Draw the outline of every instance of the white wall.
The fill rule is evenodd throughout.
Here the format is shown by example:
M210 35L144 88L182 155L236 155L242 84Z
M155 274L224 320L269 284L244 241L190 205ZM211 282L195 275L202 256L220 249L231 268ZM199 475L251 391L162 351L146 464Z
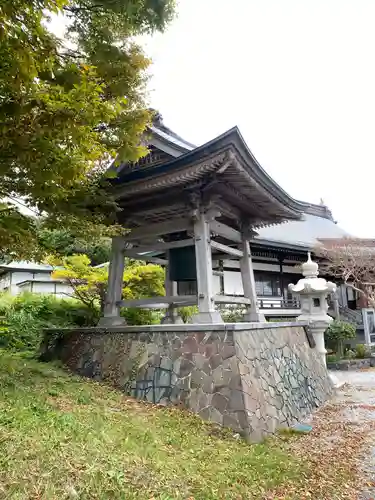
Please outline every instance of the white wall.
M234 271L224 271L224 295L242 295L244 294L242 282L241 273Z
M221 292L220 276L215 275L214 274L212 278L213 286L213 291L215 295L219 295Z
M10 271L11 278L11 284L9 290L11 294L15 295L19 293L20 293L20 288L19 290L18 284L28 280L32 280L33 278L33 272L31 271Z
M2 291L10 287L10 274L9 272L1 276L0 281L0 291Z
M16 295L20 293L26 292L46 294L53 294L61 298L65 297L65 298L72 294L72 288L64 283L57 283L52 280L51 272L48 271L44 272L20 271L10 271L4 275L4 277L0 279L0 291L7 289L12 295Z
M68 285L61 283L57 283L56 286L56 297L65 298L69 298L73 293L73 289Z
M36 280L52 280L52 273L48 271L49 272L35 272L33 273L35 281Z
M32 292L34 293L49 294L54 294L55 292L55 283L51 282L51 283L46 282L40 283L42 282L33 282L31 283L32 287Z
M35 281L37 282L32 282L26 283L18 287L20 293L25 291L29 291L33 293L46 294L52 294L62 298L71 296L73 292L70 286L63 283L57 283L52 281L50 282L39 282Z

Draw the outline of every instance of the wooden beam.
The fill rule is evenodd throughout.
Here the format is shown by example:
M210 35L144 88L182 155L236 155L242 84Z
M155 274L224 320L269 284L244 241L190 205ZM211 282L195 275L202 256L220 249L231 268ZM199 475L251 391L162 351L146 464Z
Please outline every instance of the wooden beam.
M180 218L169 221L142 226L138 228L132 230L129 235L126 236L126 241L132 241L150 237L155 236L163 235L186 230L192 228L192 222L190 218Z
M233 241L239 243L242 241L242 237L240 232L234 229L227 225L216 221L212 221L211 223L210 221L210 228L212 232L217 234L231 241Z
M125 251L125 256L132 257L137 257L139 254L156 251L161 251L168 250L174 248L179 248L191 246L194 246L194 239L190 238L191 239L187 239L178 241L165 242L153 243L153 244L136 247Z
M166 266L168 264L168 260L154 257L149 257L145 259L141 259L139 260L144 260L148 262L162 266Z
M214 300L216 303L229 304L242 304L246 305L250 304L250 299L240 296L215 295Z
M190 296L168 296L145 298L143 299L125 300L120 301L116 304L120 307L135 307L146 308L149 306L155 306L159 305L167 307L172 304L178 306L196 305L198 300L197 296L192 295Z
M136 260L139 260L148 262L159 265L164 266L165 266L168 264L168 260L151 256L148 256L144 254L145 255L138 255L134 257L130 257L133 258Z
M213 270L212 274L215 276L220 276L218 277L224 276L224 272L222 271L217 270Z
M242 251L235 248L230 247L224 244L222 244L213 240L211 240L211 248L218 250L225 253L236 257L241 258L243 257L243 253Z

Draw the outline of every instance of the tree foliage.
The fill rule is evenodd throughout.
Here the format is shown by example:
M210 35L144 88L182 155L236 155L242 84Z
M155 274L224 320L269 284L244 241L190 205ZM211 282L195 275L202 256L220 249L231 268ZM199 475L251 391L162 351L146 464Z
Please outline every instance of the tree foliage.
M61 258L79 254L84 254L88 256L93 266L99 265L108 262L110 258L111 246L111 239L106 237L86 238L76 236L73 232L66 228L58 229L51 229L40 224L37 230L37 234L38 244L44 254L53 255L57 256Z
M56 259L50 259L50 263L56 266L62 266L53 272L53 278L63 280L73 288L73 296L94 311L103 311L108 277L108 266L92 267L90 260L86 255L74 255L60 260ZM164 270L158 265L140 263L139 261L128 260L123 277L123 295L124 299L134 299L151 297L156 296L163 296L165 292L164 288L165 274Z
M15 258L24 259L41 259L42 252L38 242L35 219L24 215L15 207L11 203L0 202L0 261L11 260Z
M342 321L334 320L329 326L325 332L325 337L327 344L327 346L335 350L341 357L343 354L343 344L344 340L355 338L356 334L356 330L355 326L349 323Z
M115 222L116 206L108 196L103 175L112 159L134 161L145 152L140 139L150 117L145 100L145 87L149 62L142 50L134 41L134 35L163 29L173 13L173 0L2 0L0 8L0 195L4 200L22 199L23 203L37 211L48 215L54 226L69 226L82 233L87 228ZM26 217L6 205L0 212L0 247L5 252L12 247L12 233L16 241L24 239L24 226L31 233L34 227ZM61 41L48 30L48 15L64 14L68 27L65 40ZM31 245L24 245L22 258ZM8 236L3 238L6 227Z

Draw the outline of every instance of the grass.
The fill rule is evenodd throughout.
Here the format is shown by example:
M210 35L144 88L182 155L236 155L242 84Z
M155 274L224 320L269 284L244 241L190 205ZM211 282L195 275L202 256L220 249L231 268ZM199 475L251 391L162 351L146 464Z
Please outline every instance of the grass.
M0 352L0 498L19 500L24 499L69 499L178 500L257 499L268 498L266 492L299 480L305 469L304 461L289 457L282 441L251 445L185 411L158 407L137 402L106 386L70 375L55 365L43 364L25 356Z

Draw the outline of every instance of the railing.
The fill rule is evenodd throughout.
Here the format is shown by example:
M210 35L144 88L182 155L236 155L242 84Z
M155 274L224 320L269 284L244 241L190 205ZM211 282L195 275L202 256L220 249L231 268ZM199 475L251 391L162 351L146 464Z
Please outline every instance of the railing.
M271 298L266 299L262 298L258 299L258 302L260 309L300 309L300 303L298 299L294 298L287 299L276 297Z
M363 324L362 310L353 310L347 307L340 304L339 305L339 310L340 318L341 320L349 322L358 326L364 325ZM334 317L336 316L335 312L333 309L329 309L329 314Z

